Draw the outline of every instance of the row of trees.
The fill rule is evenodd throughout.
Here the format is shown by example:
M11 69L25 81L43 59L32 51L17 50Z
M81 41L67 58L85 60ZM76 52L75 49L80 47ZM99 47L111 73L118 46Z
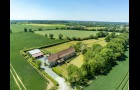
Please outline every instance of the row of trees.
M97 33L95 34L97 35L89 35L89 37L79 38L81 37L74 37L71 38L67 36L66 35L65 39L70 40L79 41L91 39L96 39L107 36L108 35L110 34L107 32L101 31ZM50 37L52 40L54 38L54 34L48 34L50 35L46 34L45 35L46 37ZM61 34L58 35L59 39L63 39L63 35Z
M98 44L92 44L94 45L90 48L87 48L87 50L84 54L84 59L85 63L79 68L73 65L69 65L67 69L68 73L68 81L73 85L85 85L88 79L94 78L94 77L98 75L107 73L111 68L112 66L116 61L117 60L123 57L124 55L124 53L126 49L129 42L129 38L127 33L123 34L121 34L117 36L117 37L109 41L105 47L104 45L104 47Z
M44 35L47 37L50 37L52 40L54 37L54 35L53 34L49 34L49 36L46 34ZM58 37L60 38L58 39L63 39L63 35L61 34L60 33Z

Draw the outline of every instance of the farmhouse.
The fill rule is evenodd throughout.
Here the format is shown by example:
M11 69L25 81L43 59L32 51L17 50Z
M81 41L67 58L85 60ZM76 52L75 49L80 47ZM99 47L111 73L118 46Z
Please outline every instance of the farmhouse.
M35 50L28 51L29 55L30 55L35 58L37 59L44 56L42 52L38 49L33 49Z
M57 64L60 64L72 57L76 55L75 50L72 46L71 48L69 48L65 50L59 52L51 55L49 57L48 55L48 60L49 66L53 66Z

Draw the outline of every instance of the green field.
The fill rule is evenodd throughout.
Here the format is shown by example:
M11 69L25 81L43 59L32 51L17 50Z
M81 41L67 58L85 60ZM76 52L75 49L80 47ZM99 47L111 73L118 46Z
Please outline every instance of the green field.
M55 29L56 27L61 28L61 27L65 27L65 25L61 24L63 25L59 24L61 25L57 24L52 24L54 25L50 24L45 24L47 25L41 24L12 24L11 23L10 28L12 31L13 32L19 32L23 31L26 26L27 29L38 30L38 28L47 29Z
M20 50L22 50L26 48L29 48L41 46L52 44L64 41L65 40L52 40L40 35L31 33L14 33L10 34L10 61L13 67L21 80L27 89L28 90L46 90L48 81L45 79L40 75L39 74L23 57L23 56L20 55ZM18 87L10 73L10 90L19 90Z
M124 90L128 90L128 82L126 82L128 78L130 77L126 75L128 74L127 73L129 72L129 50L125 52L125 54L127 57L125 61L117 61L117 64L119 64L112 68L112 70L106 75L102 75L98 77L96 78L98 79L93 80L88 87L85 87L84 90L117 90L118 87L120 88L118 90L122 90L122 88L120 87L124 86ZM126 83L126 86L125 84Z
M53 67L53 69L58 70L56 71L61 72L62 76L65 78L69 77L68 76L67 69L68 65L72 64L78 67L79 67L84 63L83 59L83 55L81 54L71 59L69 63L64 64L60 66Z
M41 50L46 51L53 53L55 53L66 49L75 44L79 42L81 42L85 44L89 47L90 47L94 44L99 44L103 46L105 46L107 42L103 39L105 38L100 38L97 40L93 39L80 41L72 41L61 44L55 46L44 48Z
M61 34L62 34L64 38L67 36L72 38L73 37L79 37L80 38L89 37L89 35L94 35L99 31L89 31L75 30L49 30L45 31L36 31L35 33L43 35L47 34L49 37L49 34L54 34L54 38L60 38L58 37L60 33Z

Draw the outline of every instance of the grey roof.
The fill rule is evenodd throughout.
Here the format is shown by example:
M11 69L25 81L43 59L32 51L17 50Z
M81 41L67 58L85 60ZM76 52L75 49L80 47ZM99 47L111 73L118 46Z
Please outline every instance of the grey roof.
M31 55L42 52L38 49L33 49L35 50L28 51Z

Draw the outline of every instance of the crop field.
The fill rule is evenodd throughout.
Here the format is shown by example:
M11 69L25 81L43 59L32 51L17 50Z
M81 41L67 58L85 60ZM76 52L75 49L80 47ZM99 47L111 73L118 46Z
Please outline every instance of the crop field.
M93 80L91 84L90 82L90 85L84 88L84 90L128 90L129 74L128 76L129 68L129 50L125 52L125 55L128 57L123 61L117 61L117 64L119 65L114 66L110 72L106 75L102 75L98 77L96 78L98 79Z
M64 78L67 78L68 77L67 70L68 65L72 64L78 67L79 67L84 63L83 59L83 55L81 54L77 56L76 57L71 59L69 63L64 64L60 66L53 67L54 70L55 68L58 72L62 72L61 73Z
M99 44L103 46L105 46L107 42L103 39L105 38L100 38L97 40L93 39L80 41L72 41L61 44L54 46L46 48L44 48L41 50L46 51L53 53L55 53L66 49L75 44L79 42L81 42L85 44L89 47L90 47L94 44Z
M20 79L27 90L46 90L48 81L41 76L27 61L23 58L24 57L20 55L20 50L26 49L27 48L31 48L41 46L52 44L64 41L65 40L52 40L40 35L31 33L14 33L10 34L10 62L13 67L13 70L10 66L10 68L13 72L14 75L18 81L19 82L20 82L16 76L16 73L19 77L19 79ZM15 81L14 82L14 77L11 75L12 73L10 75L10 90L19 90L19 89ZM14 71L15 69L15 73ZM20 85L21 87L21 84Z
M25 25L38 26L46 26L59 27L65 27L67 25L61 24L23 24Z
M55 25L49 24L45 24L47 25L42 24L44 25L40 24L12 24L11 23L10 28L12 31L13 32L19 32L23 31L26 26L27 29L38 30L38 28L41 28L45 30L46 29L55 29L57 27L62 28L60 27L65 27L65 25L61 24L63 25L59 24L61 25L57 24L53 24Z
M48 30L46 31L35 31L35 33L42 35L43 35L47 34L49 37L49 34L54 34L54 38L60 38L58 37L60 33L61 34L62 34L64 38L67 36L71 38L73 37L77 37L81 38L88 37L90 35L94 35L99 31L89 31L75 30Z

